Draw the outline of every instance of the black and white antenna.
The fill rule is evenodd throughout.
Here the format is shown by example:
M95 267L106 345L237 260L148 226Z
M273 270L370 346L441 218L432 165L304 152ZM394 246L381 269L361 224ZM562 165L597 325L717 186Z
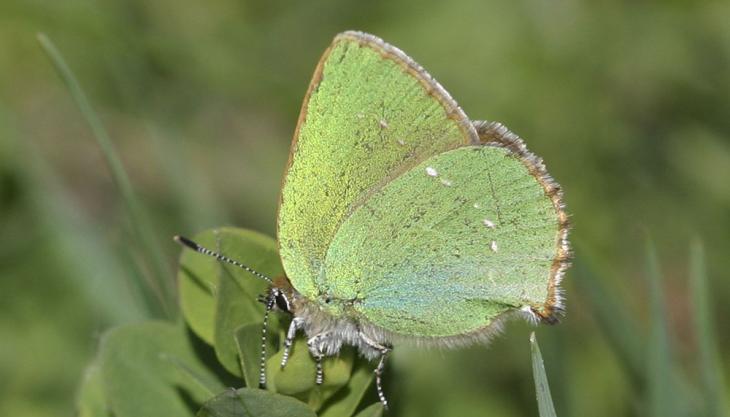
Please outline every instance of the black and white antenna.
M195 251L215 258L218 260L234 265L243 269L257 277L266 281L271 284L273 283L271 278L239 262L229 258L221 254L206 248L187 238L176 234L173 239L180 244Z

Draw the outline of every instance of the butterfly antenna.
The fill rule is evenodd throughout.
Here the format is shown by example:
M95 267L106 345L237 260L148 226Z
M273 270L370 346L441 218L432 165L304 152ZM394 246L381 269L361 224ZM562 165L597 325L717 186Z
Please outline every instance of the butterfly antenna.
M271 283L273 283L271 278L235 260L229 258L221 254L206 248L187 238L176 234L173 239L178 243L195 251L215 258L218 260L234 265L243 269L257 277Z
M262 331L260 359L259 376L259 389L266 389L266 370L267 338L269 319L269 315L275 304L275 293L270 291L266 305L263 321Z

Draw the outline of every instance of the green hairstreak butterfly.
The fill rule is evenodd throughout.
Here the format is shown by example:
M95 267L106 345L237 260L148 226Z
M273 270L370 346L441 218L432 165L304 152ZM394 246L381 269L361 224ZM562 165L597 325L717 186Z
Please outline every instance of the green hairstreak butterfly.
M272 283L265 300L267 312L275 308L292 314L281 366L285 366L293 339L300 330L307 334L309 350L318 363L316 381L322 383L322 357L338 354L343 345L354 345L364 357L379 361L375 370L379 398L387 406L380 379L388 354L401 343L443 346L459 346L487 340L507 317L520 315L532 321L554 323L563 309L558 285L569 263L568 222L559 185L548 175L542 160L527 150L523 141L497 122L470 121L446 90L406 54L375 36L359 32L346 32L337 36L320 60L303 103L282 187L278 217L278 243L286 277L271 279L180 236L177 240L193 249L243 267Z

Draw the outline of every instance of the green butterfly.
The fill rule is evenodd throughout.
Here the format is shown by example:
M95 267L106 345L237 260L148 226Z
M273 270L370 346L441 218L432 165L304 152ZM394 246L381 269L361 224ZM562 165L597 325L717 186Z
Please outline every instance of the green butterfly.
M309 350L317 362L316 383L323 383L322 358L337 354L343 345L354 345L365 358L380 360L375 370L378 396L387 407L380 380L386 359L393 346L408 342L426 346L460 346L488 340L508 316L520 315L532 321L555 322L563 309L559 287L569 259L568 222L559 185L548 175L540 158L527 151L523 141L499 123L470 121L444 88L403 52L374 36L359 32L346 32L337 36L321 58L305 97L291 149L279 204L278 235L280 255L287 277L270 278L182 237L177 240L193 249L242 267L273 284L264 299L267 313L274 308L294 315L286 337L282 366L286 365L293 339L301 329L307 335ZM259 382L266 383L263 371Z

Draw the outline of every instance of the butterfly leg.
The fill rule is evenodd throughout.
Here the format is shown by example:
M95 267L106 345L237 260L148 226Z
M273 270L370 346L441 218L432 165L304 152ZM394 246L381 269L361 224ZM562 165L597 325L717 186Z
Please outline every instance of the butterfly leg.
M260 359L259 388L264 389L266 386L266 347L267 341L268 325L269 315L275 304L275 294L273 291L268 297L266 301L265 314L264 313L262 332L261 352Z
M281 362L281 368L283 369L286 365L288 361L290 353L291 348L298 329L300 329L304 319L295 316L292 320L288 329L284 346L284 350Z
M322 362L324 357L322 342L327 338L329 334L325 332L316 335L310 338L307 343L310 351L316 362L316 376L315 381L317 385L321 385L323 382L323 366Z
M380 356L378 364L374 371L376 378L376 387L378 396L384 408L388 409L388 403L383 391L382 384L382 375L385 367L385 363L388 356L392 351L392 347L380 344L367 337L364 333L360 332L359 335L362 341L368 346L380 352Z

